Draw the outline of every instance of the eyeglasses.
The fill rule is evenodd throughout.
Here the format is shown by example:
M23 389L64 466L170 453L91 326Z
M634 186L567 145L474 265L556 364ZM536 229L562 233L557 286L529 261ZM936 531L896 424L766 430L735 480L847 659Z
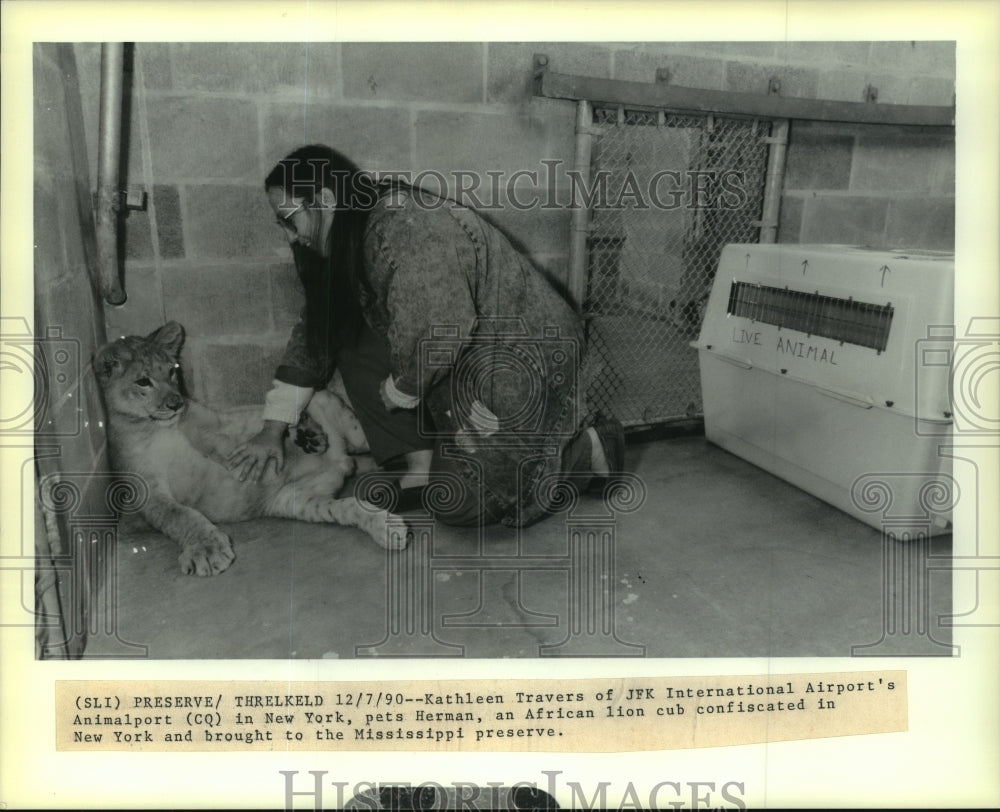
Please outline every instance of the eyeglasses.
M279 217L279 222L283 221L290 222L294 215L305 208L306 208L306 202L304 201L297 206L297 207L287 214Z
M278 216L276 222L283 230L290 234L298 234L297 229L292 221L296 214L306 208L307 204L304 201L287 214Z

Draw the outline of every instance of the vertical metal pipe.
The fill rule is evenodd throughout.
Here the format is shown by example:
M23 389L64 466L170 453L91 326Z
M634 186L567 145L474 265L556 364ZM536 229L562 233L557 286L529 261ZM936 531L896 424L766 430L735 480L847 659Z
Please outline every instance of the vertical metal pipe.
M576 180L579 184L579 189L571 181L572 208L571 237L570 241L568 287L575 303L582 308L586 293L588 249L587 243L591 216L590 210L574 192L586 193L590 186L590 174L593 132L593 113L591 103L581 99L577 104L576 138L574 167Z
M776 241L781 196L785 169L789 124L788 119L778 119L773 122L771 137L767 140L770 145L764 195L759 242L770 244Z
M127 298L120 282L118 263L118 229L120 221L120 177L121 131L124 55L124 43L104 43L101 50L101 76L99 142L97 181L97 198L95 218L100 287L104 300L113 305L123 304Z

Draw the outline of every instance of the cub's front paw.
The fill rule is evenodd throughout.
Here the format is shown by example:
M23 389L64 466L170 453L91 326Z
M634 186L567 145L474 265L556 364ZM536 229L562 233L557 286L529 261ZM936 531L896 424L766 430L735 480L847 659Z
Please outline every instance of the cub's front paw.
M227 569L235 558L231 541L227 535L219 531L210 537L192 542L183 547L179 556L181 571L185 574L195 574L199 576L208 576L220 573Z

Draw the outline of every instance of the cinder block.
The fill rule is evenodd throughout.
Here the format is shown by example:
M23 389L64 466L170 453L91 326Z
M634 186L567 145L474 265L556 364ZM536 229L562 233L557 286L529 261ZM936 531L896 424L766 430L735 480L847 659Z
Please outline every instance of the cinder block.
M948 79L913 79L905 75L886 73L872 73L865 71L834 70L821 72L818 85L820 98L842 101L861 102L867 101L866 93L869 85L876 90L876 104L951 104L951 91L945 91L950 85Z
M834 101L841 101L860 102L865 101L865 90L868 84L868 80L865 71L844 70L825 70L820 72L817 89L818 98Z
M516 211L563 208L570 203L570 188L565 173L567 166L565 161L553 159L552 164L540 164L532 169L506 170L446 170L428 169L414 174L408 179L415 187L428 193L428 205L439 205L434 196L439 196L480 212Z
M933 175L932 186L932 193L937 196L954 197L955 193L955 145L953 139L945 141L937 157L937 172Z
M484 46L480 43L345 43L342 47L344 97L365 100L434 101L461 103L482 103L484 94L483 78Z
M801 242L801 236L804 201L802 197L786 194L781 197L777 240L780 243L796 244Z
M178 187L170 185L154 185L151 203L155 208L156 217L158 246L160 257L166 259L176 259L184 256L184 248L181 212Z
M805 64L817 67L826 67L832 65L854 65L863 66L867 65L872 43L864 41L853 42L849 41L794 41L778 44L778 56L786 61Z
M665 62L677 56L676 46L672 43L663 43L656 47L648 43L637 43L633 44L612 44L612 78L616 80L655 84L657 69L666 67Z
M792 126L786 161L786 173L784 185L786 189L847 189L850 183L853 150L855 138L849 135L830 134L814 129L799 129L797 123Z
M536 43L489 43L488 50L487 102L520 104L532 96L532 78L533 58L535 54L544 54L548 59L548 69L554 72L600 78L610 78L610 49L602 43L565 43L540 42Z
M919 105L950 106L956 103L956 93L954 80L947 78L921 77L915 77L911 80L909 92L909 104Z
M572 126L572 108L567 116L514 115L502 114L420 112L416 126L417 150L417 167L447 172L458 170L485 173L492 171L512 174L520 170L545 174L543 159L560 159L571 162L574 151L574 138Z
M170 54L170 43L140 42L134 45L134 58L139 67L145 84L145 88L154 90L169 89L174 87Z
M307 44L307 69L305 82L294 85L290 88L308 100L322 100L339 99L343 97L342 82L342 74L340 68L340 55L341 45L337 43L312 42Z
M305 300L301 284L293 264L289 262L271 266L268 270L269 286L269 298L271 305L272 327L280 335L287 336L292 328L299 320Z
M190 258L210 258L275 257L286 249L286 242L275 223L261 182L260 186L200 185L184 187L186 233L188 237L185 254Z
M124 240L124 256L126 260L136 259L141 260L154 258L149 212L136 210L126 212L120 221L120 226Z
M155 265L151 263L129 262L125 268L123 284L127 297L126 302L120 306L103 308L107 335L110 340L124 335L147 334L165 322L163 302L161 294L160 275Z
M262 139L265 163L260 172L260 184L276 162L298 147L313 143L325 144L341 152L364 169L386 171L407 171L411 169L411 154L410 145L411 123L410 112L399 107L376 107L353 105L310 105L279 103L265 107Z
M154 176L160 180L205 179L254 180L259 173L257 106L251 101L222 98L207 98L181 97L160 99L147 105L153 170Z
M658 70L664 69L668 71L668 83L673 86L717 90L723 89L725 73L725 63L722 59L671 53L658 54L643 51L618 51L615 55L615 79L644 82L655 84Z
M865 75L862 96L859 100L864 101L864 90L869 85L877 90L877 104L905 104L909 103L911 78L907 76L884 73L870 73Z
M339 72L337 68L337 45L332 43L218 43L180 43L172 45L174 83L177 89L235 92L253 94L295 93L300 97L313 95L331 97L339 84Z
M776 42L724 41L722 42L686 42L681 44L688 53L705 54L718 54L733 59L746 58L764 60L772 60L778 56L784 43Z
M266 340L259 343L262 355L262 376L265 382L265 388L257 401L251 398L251 404L259 403L263 404L264 396L271 387L274 377L274 373L283 360L287 337L282 335L279 340Z
M236 267L226 266L198 265L164 268L162 274L162 286L166 319L180 322L189 334L207 338L236 335L259 335L270 331L269 273L265 267L250 265Z
M668 71L668 82L679 86L717 90L724 86L724 63L720 60L708 59L700 57L678 55L667 59L663 65Z
M801 243L837 243L878 246L883 243L888 204L887 198L856 196L820 196L806 199L801 234Z
M736 92L766 94L768 90L770 77L777 77L780 82L780 97L817 98L819 71L812 69L789 67L781 65L763 65L734 62L728 62L726 68L725 89Z
M954 154L947 148L948 141L939 136L925 136L865 135L860 138L854 154L854 165L851 184L851 189L881 191L930 191L934 185L940 163L954 160Z
M191 340L185 352L185 368L188 373L186 379L189 383L194 379L194 384L190 387L192 396L209 406L220 408L263 404L266 392L270 389L275 367L265 362L265 352L261 345L238 343L215 343Z
M953 198L918 198L892 200L889 206L888 218L886 226L886 242L890 247L931 249L953 251L955 243L955 202Z
M890 70L911 75L930 75L954 77L956 44L952 41L882 41L872 43L869 63L873 68Z

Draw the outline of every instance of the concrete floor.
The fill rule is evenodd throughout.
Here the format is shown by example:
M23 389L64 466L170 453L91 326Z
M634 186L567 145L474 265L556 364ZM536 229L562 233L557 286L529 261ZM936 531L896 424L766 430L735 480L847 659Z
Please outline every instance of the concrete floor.
M638 510L609 517L600 498L585 496L571 516L557 515L521 532L508 528L462 529L435 526L404 552L387 554L357 530L279 520L226 525L238 555L229 571L209 580L179 574L174 545L139 522L122 528L118 544L117 583L110 586L109 603L117 609L117 637L93 637L88 655L142 654L126 644L145 646L149 658L347 658L373 656L461 656L477 658L595 655L665 657L851 656L853 647L882 643L864 651L871 654L948 655L950 634L939 619L952 611L950 572L931 569L918 618L913 611L886 615L885 605L897 606L892 580L883 578L883 540L877 531L695 436L628 446L626 466L646 484L646 501ZM931 556L948 556L952 537L938 535L927 544ZM582 528L581 542L569 542L571 527Z

